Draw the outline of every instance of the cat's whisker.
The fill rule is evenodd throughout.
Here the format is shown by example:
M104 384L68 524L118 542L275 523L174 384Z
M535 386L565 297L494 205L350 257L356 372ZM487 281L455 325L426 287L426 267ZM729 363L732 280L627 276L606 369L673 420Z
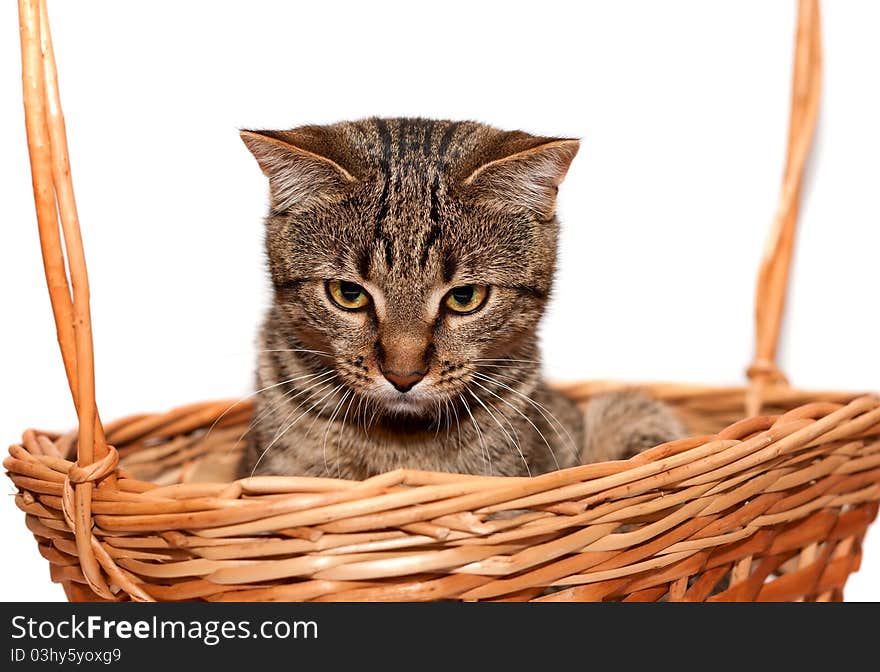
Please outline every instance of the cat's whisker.
M353 392L349 389L344 393L335 406L329 418L326 422L322 440L322 451L325 467L325 473L329 473L326 452L326 445L328 433L336 415L344 402ZM337 473L339 463L337 455ZM310 427L309 432L312 431Z
M371 416L368 419L368 415L372 409L374 415L375 414L377 405L375 401L369 398L364 404L363 417L363 424L364 432L365 436L369 438L369 431L370 427L369 424Z
M526 359L504 358L475 358L470 361L475 362L494 362L517 363L529 363L538 364L541 362L538 360Z
M316 408L320 403L337 392L343 386L339 384L319 399L290 423L281 430L273 439L261 455L260 460L267 453L275 443L279 440L303 418ZM333 383L329 383L322 387L320 391L324 390ZM303 400L297 408L305 404L307 400ZM255 464L255 470L257 465Z
M497 406L488 400L485 402L502 417L513 436L518 448L521 448L520 436L510 417L505 414L503 410L499 410ZM525 459L521 451L520 450L520 455ZM527 471L529 471L527 464Z
M484 452L488 468L489 474L491 476L493 472L492 467L491 456L485 444L482 431L463 395L459 393L459 397L463 404L469 416L478 435L478 439L482 450Z
M297 398L303 391L307 391L316 385L331 378L335 373L331 370L326 370L316 374L312 374L295 377L281 382L284 383L301 382L309 379L314 384L297 392L296 388L283 393L281 399L270 405L261 411L255 419L255 422L261 419L287 401ZM277 387L277 385L273 385L272 387Z
M457 430L457 442L458 452L460 456L461 450L461 431L460 420L456 405L453 401L449 401L450 405L453 411L455 418Z
M436 440L439 434L439 429L440 431L442 417L443 415L439 399L436 400L437 414L434 420L435 428L434 439Z
M339 455L340 455L339 446L339 442L350 410L355 397L355 393L352 393L349 402L338 429L337 438L336 465L337 463L337 477L341 479L341 471Z
M255 349L255 352L295 352L300 353L315 354L329 357L333 357L332 353L330 353L323 351L307 349L286 349L282 348L278 349Z
M472 362L473 366L480 369L491 369L523 371L531 372L533 369L529 368L522 364L487 364L475 362Z
M294 426L298 423L301 418L311 413L323 400L323 403L313 419L312 423L304 436L309 436L316 421L320 417L333 395L337 393L345 384L339 384L313 404L312 406L307 409L282 432L282 436ZM326 465L326 457L325 459L325 467Z
M358 395L358 404L355 410L354 418L355 420L355 428L360 424L365 424L359 421L363 420L362 419L361 410L364 403L365 396L361 395Z
M311 423L302 437L307 437L311 435L311 432L319 419L323 419L323 414L326 407L332 400L332 398L324 402L314 415ZM339 384L332 392L330 396L334 394L344 386L344 384Z
M294 426L299 422L299 420L312 410L322 401L339 389L341 384L316 402L308 409L304 411L294 420L289 424L285 424L290 417L302 406L308 401L309 397L307 397L290 413L280 425L273 438L259 456L254 465L251 474L253 476L262 459L277 442ZM332 384L332 378L321 386L319 392L324 390Z
M240 404L262 393L280 386L305 379L314 378L322 373L316 373L290 378L264 387L246 395L234 402L219 415L210 426L206 432L203 438L207 439L211 432L220 421L224 417L234 408Z
M260 411L251 421L248 426L238 439L239 442L243 440L248 433L263 419L286 403L291 402L303 394L317 386L334 378L333 372L328 370L322 373L301 377L304 378L311 378L313 384L293 394L295 390L291 390L282 394L281 398ZM293 382L294 378L287 381L282 381L282 385L285 382ZM269 387L276 387L277 385Z
M560 439L564 438L557 427L561 428L564 433L567 440L569 450L571 451L576 461L580 462L580 453L573 438L564 424L556 418L554 414L544 406L512 387L505 384L490 376L476 372L473 377L478 377L488 382L499 386L519 396L536 409L545 419Z
M314 383L305 388L289 399L283 399L276 405L276 409L286 401L292 401L299 396L306 395L290 412L286 414L283 420L279 423L272 440L273 441L277 440L282 433L287 422L296 412L300 408L307 403L311 399L310 391L317 388L317 395L326 390L331 384L336 375L330 377Z
M531 476L530 468L518 442L513 437L505 428L489 408L490 402L484 402L472 389L468 388L468 391L474 398L484 409L495 422L510 442L515 447L521 458L529 476ZM502 413L497 408L493 406L498 414Z
M491 375L506 379L511 381L515 383L519 383L523 382L522 377L518 377L509 375L508 374L500 373L493 371ZM523 371L518 367L503 367L506 368L514 368Z
M373 423L379 412L380 408L378 403L373 402L374 409L371 417L368 424L368 429L372 427Z
M543 433L534 423L530 418L519 409L508 401L485 386L474 380L473 383L490 394L509 406L524 419L528 422L540 437L545 444L554 461L557 470L560 470L560 465L550 444Z

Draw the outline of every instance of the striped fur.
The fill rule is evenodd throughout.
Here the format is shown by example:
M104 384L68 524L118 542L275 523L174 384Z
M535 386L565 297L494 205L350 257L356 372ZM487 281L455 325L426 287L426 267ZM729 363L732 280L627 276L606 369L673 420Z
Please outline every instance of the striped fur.
M476 122L377 118L325 126L308 126L286 131L242 131L242 137L269 179L271 203L266 222L266 251L275 295L259 336L256 414L242 473L325 475L360 479L398 467L502 475L533 474L632 451L639 416L651 418L650 441L673 437L681 430L664 408L651 401L615 404L610 396L587 418L592 440L585 435L585 419L576 407L541 383L536 331L551 292L556 260L558 225L555 215L556 192L578 148L578 141L502 131ZM485 306L471 315L457 315L443 308L443 298L451 288L469 284L490 286ZM325 283L331 279L359 284L373 297L369 308L355 312L344 311L331 302ZM603 414L622 426L614 408L638 409L629 429L612 432L621 442L594 426ZM399 392L382 373L394 369L425 375L409 392Z

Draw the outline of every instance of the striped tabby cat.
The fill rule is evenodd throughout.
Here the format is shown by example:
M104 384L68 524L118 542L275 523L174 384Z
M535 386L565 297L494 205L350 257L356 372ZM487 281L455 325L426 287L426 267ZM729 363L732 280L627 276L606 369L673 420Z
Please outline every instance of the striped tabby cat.
M597 397L583 411L542 382L536 328L546 307L555 271L558 224L554 213L557 190L579 148L576 140L533 136L519 131L507 132L474 122L376 118L325 126L306 126L287 131L242 131L242 138L269 180L271 204L266 221L266 243L274 296L259 337L258 394L242 475L263 474L330 476L359 479L400 467L476 474L533 475L590 461L622 458L683 434L668 408L634 391Z

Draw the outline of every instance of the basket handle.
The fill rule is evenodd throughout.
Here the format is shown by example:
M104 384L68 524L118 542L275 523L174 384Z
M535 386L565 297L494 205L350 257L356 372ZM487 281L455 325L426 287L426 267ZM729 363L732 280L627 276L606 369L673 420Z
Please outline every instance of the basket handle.
M91 501L94 484L113 485L115 479L116 451L108 446L96 407L93 350L89 301L89 284L71 178L64 120L60 104L56 70L45 0L19 0L23 93L28 147L36 212L44 270L65 371L78 418L77 463L71 469L65 484L64 512L75 535L77 549L85 579L97 594L108 599L114 597L100 571L108 558L96 559L96 542L92 534ZM110 574L117 567L104 567Z
M805 166L810 152L817 122L821 84L821 42L819 8L818 0L799 0L789 124L789 132L785 168L780 197L758 274L755 303L755 356L747 370L749 382L746 394L746 415L751 416L760 412L766 390L771 385L788 384L776 363L778 342L781 329L799 208L799 201Z

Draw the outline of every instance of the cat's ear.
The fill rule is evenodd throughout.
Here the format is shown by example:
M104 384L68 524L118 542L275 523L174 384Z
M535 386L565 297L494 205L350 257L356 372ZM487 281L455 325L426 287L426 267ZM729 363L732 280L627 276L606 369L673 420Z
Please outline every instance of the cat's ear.
M554 216L557 191L579 149L579 141L575 139L530 138L524 143L520 140L514 144L513 151L484 162L465 179L464 183L482 199L501 207L515 207L533 212L540 220L549 220ZM523 149L523 144L529 145Z
M328 201L338 195L356 179L343 167L331 159L301 146L294 134L286 132L240 130L240 136L257 161L264 174L269 178L273 209L282 210Z

